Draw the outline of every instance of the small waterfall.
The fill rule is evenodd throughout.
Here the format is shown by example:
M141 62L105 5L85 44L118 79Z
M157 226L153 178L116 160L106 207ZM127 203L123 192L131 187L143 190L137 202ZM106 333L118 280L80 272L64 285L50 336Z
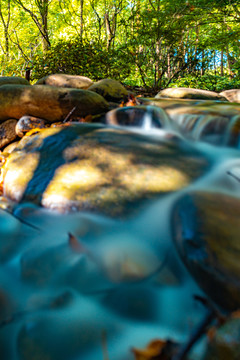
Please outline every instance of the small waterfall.
M106 123L110 125L117 126L125 127L132 130L138 130L150 132L154 129L172 129L175 127L165 110L155 106L150 105L146 106L131 106L119 108L109 111L106 115L105 119Z
M237 116L233 116L231 120L229 122L225 132L224 145L229 146L231 146L235 147L239 149L240 147L240 139L239 135L240 129L240 115L235 115Z
M179 100L157 99L155 100L143 100L143 104L149 105L163 109L170 119L170 121L175 130L185 137L191 140L195 140L207 142L215 145L219 145L239 147L240 146L239 141L240 123L239 116L240 106L236 104L207 101Z
M144 114L142 122L142 129L145 131L149 131L154 128L155 128L155 127L153 123L152 115L149 111L148 109L147 112Z

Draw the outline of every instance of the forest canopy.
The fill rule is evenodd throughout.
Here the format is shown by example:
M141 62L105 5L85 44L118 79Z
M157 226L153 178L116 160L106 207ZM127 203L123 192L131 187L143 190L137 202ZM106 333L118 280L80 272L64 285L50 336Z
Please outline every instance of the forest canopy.
M185 86L219 91L240 86L240 6L239 1L225 0L0 0L0 56L2 76L24 76L27 67L31 70L31 79L33 83L38 79L50 73L63 73L84 75L96 80L107 77L119 80L128 85L142 86L146 88L160 89L170 86Z

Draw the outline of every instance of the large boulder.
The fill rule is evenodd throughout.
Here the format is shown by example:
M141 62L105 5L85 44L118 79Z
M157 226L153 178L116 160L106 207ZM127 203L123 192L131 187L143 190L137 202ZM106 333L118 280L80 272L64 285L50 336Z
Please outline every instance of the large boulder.
M126 100L128 96L128 92L121 83L115 80L111 79L104 79L95 83L89 87L89 90L97 93L104 97L106 100L119 102L120 101Z
M42 78L38 80L35 84L36 85L47 85L51 86L64 87L81 89L85 90L89 88L93 83L94 82L90 79L86 77L77 75L59 74L53 74Z
M76 124L67 127L43 129L38 135L23 138L13 152L9 155L2 171L4 183L4 196L15 201L32 201L45 207L55 209L61 212L83 210L99 211L111 216L124 215L133 210L132 205L138 205L137 209L144 200L155 198L161 194L165 194L186 187L207 170L208 162L199 152L186 143L182 144L178 141L162 140L153 141L147 137L121 129L107 128L100 124Z
M63 120L75 107L74 115L82 117L91 114L93 115L102 113L107 111L108 107L108 103L99 95L93 92L86 90L77 89L61 88L43 85L30 86L22 85L5 85L0 87L0 122L11 118L18 119L27 114L33 116L45 119L51 122Z
M0 79L0 86L8 84L17 84L26 85L30 85L28 81L24 78L15 76L1 76Z
M160 91L156 96L156 98L167 98L188 99L193 99L212 100L227 101L227 99L223 96L217 93L212 91L196 89L179 87L180 88L168 88Z
M220 93L221 96L224 96L227 100L231 102L235 102L240 103L240 89L229 89L231 90L226 90Z

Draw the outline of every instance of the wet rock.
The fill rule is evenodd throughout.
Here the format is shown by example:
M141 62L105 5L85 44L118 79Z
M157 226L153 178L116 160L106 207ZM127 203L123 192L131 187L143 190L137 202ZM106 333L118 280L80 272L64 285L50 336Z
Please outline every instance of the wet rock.
M224 96L212 91L196 89L179 87L180 88L168 88L160 91L156 96L156 98L162 98L160 97L167 98L190 99L194 99L213 100L226 101L228 100Z
M128 96L128 92L118 81L110 79L104 79L95 83L88 88L88 90L95 92L104 97L106 100L115 102L119 102L123 100L126 100Z
M239 254L240 250L239 229L240 203L238 198L219 193L195 192L183 196L175 205L172 217L173 238L183 261L192 275L200 286L211 299L217 304L223 308L229 310L234 310L240 307L240 286L239 277L240 269Z
M57 74L53 74L42 78L35 83L35 85L47 85L61 87L73 88L86 90L87 89L93 84L92 80L86 77L77 75Z
M16 77L12 76L14 77L7 76L4 76L0 77L0 86L8 84L15 84L30 85L28 81L25 79L20 77L14 76Z
M9 119L0 124L0 148L2 148L7 145L11 143L17 136L15 129L17 122L15 119Z
M107 124L124 126L125 125L129 126L144 127L148 121L150 121L149 126L157 128L163 128L170 127L170 120L168 116L164 110L160 108L151 106L128 106L126 107L121 107L110 111L106 113L105 119Z
M77 124L62 128L51 128L42 130L39 134L29 137L23 138L16 149L10 154L3 168L4 190L4 195L15 201L33 201L46 207L62 211L90 210L101 211L112 216L123 215L132 210L131 205L144 200L154 198L159 195L184 188L206 171L208 167L208 161L196 150L183 141L177 142L158 139L154 140L143 135L125 131L121 129L104 128L101 124Z
M15 148L18 144L19 141L13 141L15 142L11 142L11 144L7 145L4 149L4 153L6 153L6 155L11 153Z
M75 106L74 115L79 116L93 115L105 112L108 110L108 103L99 95L91 91L77 89L61 88L44 85L29 86L23 85L5 85L0 87L0 122L10 118L18 119L27 114L33 116L47 120L51 122L63 120Z
M24 116L22 116L18 121L15 128L16 132L19 137L23 137L25 133L26 133L31 130L36 129L42 129L46 127L45 122L45 120L35 117L26 115Z
M239 337L240 329L240 318L234 318L229 320L223 325L218 329L216 329L209 339L206 352L202 359L203 360L216 360L214 359L221 360L238 360L240 357L240 341Z
M240 90L238 89L229 89L231 90L226 90L220 93L220 95L225 97L228 101L233 102L235 102L240 103Z

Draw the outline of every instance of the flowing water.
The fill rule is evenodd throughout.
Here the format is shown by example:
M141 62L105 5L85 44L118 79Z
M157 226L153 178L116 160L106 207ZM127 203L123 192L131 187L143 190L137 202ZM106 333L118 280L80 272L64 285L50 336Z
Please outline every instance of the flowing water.
M197 149L210 163L209 171L185 188L146 202L137 213L124 219L112 218L99 214L83 212L62 215L29 203L15 206L13 213L0 210L0 232L1 236L0 257L1 264L0 273L0 344L1 360L31 360L35 359L68 360L129 360L134 359L131 347L142 348L152 339L171 339L178 342L185 341L204 315L207 310L192 297L196 294L203 294L183 265L172 241L172 226L171 215L174 204L183 194L195 191L205 191L232 196L238 199L240 192L239 119L240 105L202 101L183 101L145 99L136 119L132 109L121 109L120 117L115 113L108 115L109 127L125 129L132 132L141 133L151 141L165 140L180 143L182 147ZM199 359L204 343L195 348L193 358ZM130 110L131 116L131 126L127 126ZM123 117L126 110L127 120Z

